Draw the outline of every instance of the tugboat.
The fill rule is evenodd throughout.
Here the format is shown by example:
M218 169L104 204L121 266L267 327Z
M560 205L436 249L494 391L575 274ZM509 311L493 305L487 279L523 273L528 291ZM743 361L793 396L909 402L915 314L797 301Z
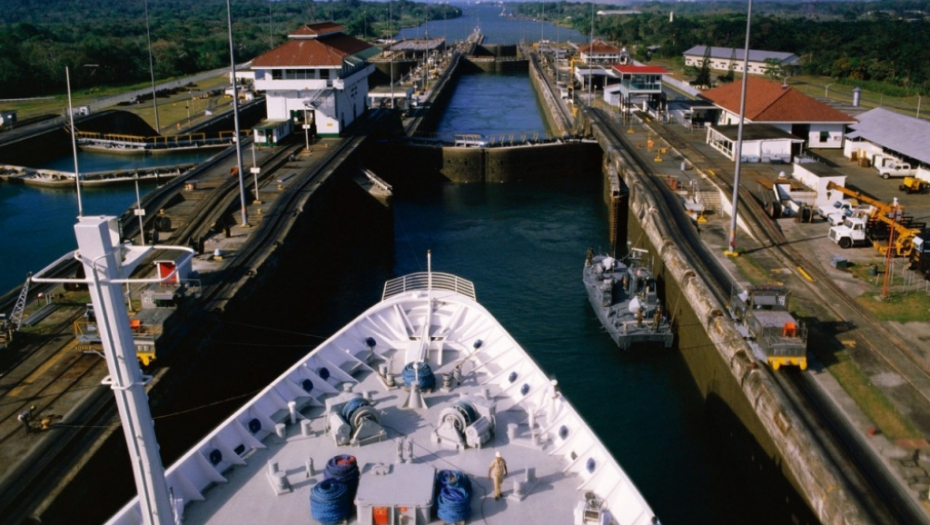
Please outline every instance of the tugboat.
M607 255L595 255L593 249L588 250L583 275L583 279L592 307L606 330L621 349L629 349L634 343L660 342L667 348L671 346L674 338L671 327L658 298L655 279L650 271L642 262L647 251L634 248L626 259L628 264Z

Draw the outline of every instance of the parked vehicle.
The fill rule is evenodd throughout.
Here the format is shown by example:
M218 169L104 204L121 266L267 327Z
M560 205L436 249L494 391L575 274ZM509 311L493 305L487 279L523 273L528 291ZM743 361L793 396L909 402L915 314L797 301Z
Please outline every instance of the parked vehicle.
M843 199L834 202L832 205L818 207L817 210L819 216L826 220L832 225L838 225L842 223L845 218L855 215L859 210L858 201L854 200Z
M887 179L891 177L904 177L916 175L916 169L909 164L898 162L893 162L877 168L879 174L882 178Z
M915 177L907 176L899 187L899 191L904 191L909 194L912 193L925 193L930 187L930 182Z
M925 231L913 238L912 243L913 247L909 259L909 268L921 274L925 279L930 280L930 231Z
M828 234L829 239L844 249L857 246L869 245L870 241L866 233L866 229L867 219L860 217L846 217L841 224L831 227Z
M802 371L806 369L807 330L805 326L793 317L789 311L789 299L790 293L786 287L770 285L750 286L746 291L734 290L729 304L731 316L739 323L737 328L751 345L758 358L766 361L775 371L782 366L798 366Z

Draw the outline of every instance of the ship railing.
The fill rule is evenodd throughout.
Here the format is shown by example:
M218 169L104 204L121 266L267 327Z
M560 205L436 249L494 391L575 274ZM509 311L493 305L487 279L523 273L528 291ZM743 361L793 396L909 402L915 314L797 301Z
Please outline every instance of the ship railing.
M431 289L436 290L446 290L456 292L476 300L475 290L472 282L447 273L431 272L417 272L389 280L385 283L382 300L385 300L393 296L410 291Z

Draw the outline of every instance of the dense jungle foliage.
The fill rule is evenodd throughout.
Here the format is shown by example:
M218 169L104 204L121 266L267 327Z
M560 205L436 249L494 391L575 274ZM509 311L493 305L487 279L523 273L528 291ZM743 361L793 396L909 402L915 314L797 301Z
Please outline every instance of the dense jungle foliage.
M753 2L750 48L793 53L801 58L800 73L826 76L897 96L930 93L930 1L840 2ZM744 48L747 2L698 2L676 3L649 2L622 6L596 6L595 9L635 9L642 13L637 15L603 15L594 17L594 33L608 40L618 42L634 50L636 58L645 61L650 57L646 47L661 46L653 53L662 58L680 58L685 50L697 45ZM521 3L513 10L519 15L568 25L585 34L591 31L592 5L564 2ZM670 21L670 12L674 12L674 20Z
M35 96L65 91L65 66L70 67L72 87L76 89L143 82L150 78L144 0L5 0L0 11L0 99ZM426 18L437 20L461 16L460 9L447 5L427 5L406 0L395 0L390 3L353 0L314 2L307 0L233 0L231 4L236 62L246 61L282 43L289 32L306 23L334 20L346 26L348 33L368 41L386 37L401 28L422 24ZM155 77L161 79L230 66L226 4L225 0L148 0L147 7Z
M35 96L64 91L64 68L69 65L74 89L137 83L150 79L145 10L147 6L155 76L162 79L229 66L226 1L220 0L135 0L6 0L0 14L0 99ZM801 72L856 83L891 95L926 94L930 89L930 0L884 0L876 2L754 2L752 23L751 48L791 52L801 57ZM562 2L508 4L517 15L550 21L589 33L594 10L636 9L642 14L594 16L594 34L630 47L641 61L650 59L649 46L658 57L680 59L682 52L695 45L743 47L746 21L746 2L645 2L625 6ZM414 3L408 0L365 2L354 0L319 2L308 0L235 0L231 1L236 61L245 61L283 42L288 32L305 23L333 20L346 26L349 33L369 41L385 37L401 28L462 15L455 5Z

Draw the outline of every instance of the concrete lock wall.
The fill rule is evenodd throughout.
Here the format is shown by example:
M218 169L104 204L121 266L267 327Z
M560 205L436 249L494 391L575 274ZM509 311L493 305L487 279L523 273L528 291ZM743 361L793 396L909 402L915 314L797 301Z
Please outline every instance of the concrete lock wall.
M654 202L642 186L641 176L627 166L616 150L607 152L609 166L615 169L630 189L628 237L634 246L648 249L653 256L655 274L660 283L661 295L676 328L679 349L712 416L720 419L722 428L730 429L727 447L735 466L754 476L762 476L770 491L760 491L758 496L765 504L788 514L795 523L801 514L811 512L823 524L863 523L863 511L845 490L835 466L826 459L815 438L793 410L782 391L774 384L766 369L757 365L750 350L710 292L702 277L693 270L681 252L671 240L670 226L661 217L662 203ZM800 501L791 494L801 494L806 501Z
M601 157L599 145L591 143L574 142L558 144L543 144L526 146L482 148L448 147L442 148L442 159L441 174L450 181L463 183L476 182L506 182L560 176L598 169Z

